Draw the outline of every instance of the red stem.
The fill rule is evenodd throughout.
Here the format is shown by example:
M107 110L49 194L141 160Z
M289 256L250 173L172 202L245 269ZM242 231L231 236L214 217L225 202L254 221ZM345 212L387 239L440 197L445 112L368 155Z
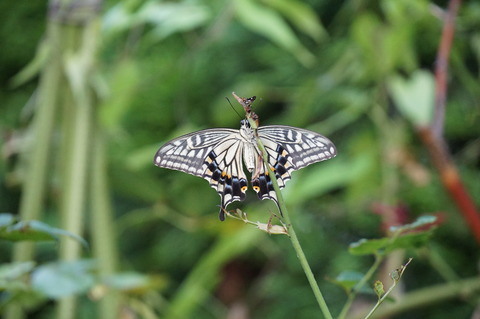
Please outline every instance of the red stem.
M464 186L455 166L449 155L446 147L442 140L437 139L431 128L424 128L419 130L420 137L427 148L434 164L439 171L442 183L466 221L477 241L480 245L480 216L470 195Z
M436 82L435 101L435 109L434 120L431 126L419 129L420 136L429 151L431 157L434 164L439 171L443 185L459 209L479 244L480 244L480 216L470 195L464 186L453 161L452 161L443 137L443 130L447 90L448 57L449 57L453 40L455 27L455 20L461 1L462 0L450 0L448 11L445 17L441 41L437 57L435 73Z
M436 137L440 139L443 135L443 129L447 91L448 58L450 53L454 35L455 27L455 20L461 1L462 0L451 0L449 6L448 10L445 16L441 41L437 56L435 72L436 84L435 107L435 111L433 129Z

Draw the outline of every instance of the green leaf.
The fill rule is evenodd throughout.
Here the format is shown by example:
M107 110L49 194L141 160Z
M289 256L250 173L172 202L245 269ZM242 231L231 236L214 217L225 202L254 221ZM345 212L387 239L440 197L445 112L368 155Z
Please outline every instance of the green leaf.
M435 216L426 215L420 217L413 223L400 226L391 227L390 231L398 235L393 239L389 237L368 240L366 239L362 239L357 242L351 244L349 248L350 253L357 255L388 253L396 249L409 248L415 248L424 245L429 239L433 231L433 228L423 231L417 231L420 229L432 225L437 221ZM399 235L408 231L409 232L414 231L418 232L401 235Z
M12 214L8 213L0 213L0 229L3 227L12 225L16 220L16 219Z
M153 276L134 272L126 272L122 273L116 274L106 277L104 281L107 286L120 290L140 293L145 292L152 290L157 290L165 288L167 283L167 279L165 277L157 275Z
M21 221L17 223L12 225L7 228L2 229L0 233L0 238L6 239L12 241L20 241L24 240L37 241L49 241L59 239L54 235L53 235L49 229L48 230L49 226L37 221Z
M394 250L398 249L413 248L417 248L426 244L432 234L432 231L425 232L421 232L403 235L398 237L394 239L386 237L378 239L362 239L354 243L350 244L349 248L349 252L354 255L383 254L387 254Z
M235 0L236 12L238 18L246 27L255 32L264 36L274 43L293 54L304 66L309 66L314 62L315 58L300 42L295 34L288 25L277 12L265 6L259 4L259 2L250 0Z
M394 226L390 227L390 232L394 232L401 231L399 232L409 231L428 226L432 226L437 220L436 216L426 215L420 217L414 222L413 223L400 226Z
M380 239L361 239L358 241L350 244L349 248L349 252L354 255L360 255L377 254L380 250L385 248L388 244L391 239L385 237Z
M9 280L17 278L29 272L34 268L35 264L34 262L30 261L26 262L13 262L15 263L4 264L0 265L0 280Z
M95 281L92 272L94 265L92 261L88 260L80 260L82 261L68 262L61 262L53 263L38 267L32 274L32 288L39 293L53 299L59 299L77 294L84 293L94 286Z
M12 241L20 241L24 240L37 241L47 241L58 240L58 236L63 235L71 238L79 242L86 248L88 248L88 243L80 236L64 230L52 227L40 221L33 220L31 221L21 221L14 224L0 225L0 238ZM4 223L8 222L8 216L1 216L0 221Z
M280 12L297 28L318 42L326 36L326 32L319 20L319 19L314 10L304 2L295 0L267 0L264 2L276 9Z
M358 284L362 278L363 278L364 274L358 272L352 271L342 271L336 278L332 280L331 281L336 284L343 288L347 291L350 291L354 286Z
M427 126L431 123L433 117L434 101L434 95L435 87L433 75L431 73L424 71L416 71L409 79L405 79L399 76L394 76L388 81L387 86L396 105L400 112L416 126L422 127Z
M10 81L11 88L16 88L26 83L32 79L40 73L40 71L45 64L48 59L50 55L51 47L51 43L44 40L39 42L34 58L16 74L14 76Z
M107 38L110 34L120 32L127 30L133 26L134 16L131 11L125 3L126 2L120 2L109 9L105 14L102 20L102 30Z
M189 31L205 24L210 17L210 13L207 7L191 3L182 3L166 2L160 3L156 1L149 1L144 5L135 18L135 23L138 24L148 22L154 24L153 34L155 39L163 39L174 33Z
M0 289L8 289L10 290L19 289L23 290L27 289L26 284L20 277L28 273L34 269L35 263L30 261L26 262L17 262L6 264L0 265Z

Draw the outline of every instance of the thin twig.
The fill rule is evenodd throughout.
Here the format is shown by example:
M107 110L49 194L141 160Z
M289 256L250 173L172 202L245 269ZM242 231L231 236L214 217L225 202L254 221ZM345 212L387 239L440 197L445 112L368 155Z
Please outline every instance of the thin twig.
M397 284L406 268L409 264L411 262L412 258L410 258L406 264L401 266L401 268L394 271L395 273L396 271L396 277L392 275L393 282L392 286L388 289L388 291L384 293L382 297L379 299L375 305L371 310L365 317L364 319L369 319L372 315L378 308L381 304L393 290Z

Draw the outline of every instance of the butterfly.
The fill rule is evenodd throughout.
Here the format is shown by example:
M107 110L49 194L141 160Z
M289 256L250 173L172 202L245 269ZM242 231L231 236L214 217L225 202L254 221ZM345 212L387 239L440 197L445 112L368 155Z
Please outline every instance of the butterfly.
M279 187L284 189L286 181L291 180L291 172L298 170L311 164L335 157L337 153L335 145L327 138L315 132L290 126L276 125L259 127L256 132L251 127L247 119L240 121L240 129L220 128L202 130L181 136L168 142L157 151L153 160L156 166L180 171L206 179L221 197L221 205L219 218L222 222L225 218L224 211L229 204L235 201L244 201L248 187L247 177L243 169L244 165L251 174L251 186L261 200L272 199L278 206L278 202L271 179L271 174L275 174ZM256 140L256 133L264 145L268 156L268 163L264 162Z

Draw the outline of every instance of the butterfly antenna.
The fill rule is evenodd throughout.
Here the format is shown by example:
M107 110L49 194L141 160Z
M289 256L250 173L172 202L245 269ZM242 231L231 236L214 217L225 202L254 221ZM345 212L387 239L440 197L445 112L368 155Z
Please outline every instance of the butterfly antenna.
M244 119L243 118L234 107L230 101L228 97L225 97L226 101L227 100L231 107L239 117L240 119Z

